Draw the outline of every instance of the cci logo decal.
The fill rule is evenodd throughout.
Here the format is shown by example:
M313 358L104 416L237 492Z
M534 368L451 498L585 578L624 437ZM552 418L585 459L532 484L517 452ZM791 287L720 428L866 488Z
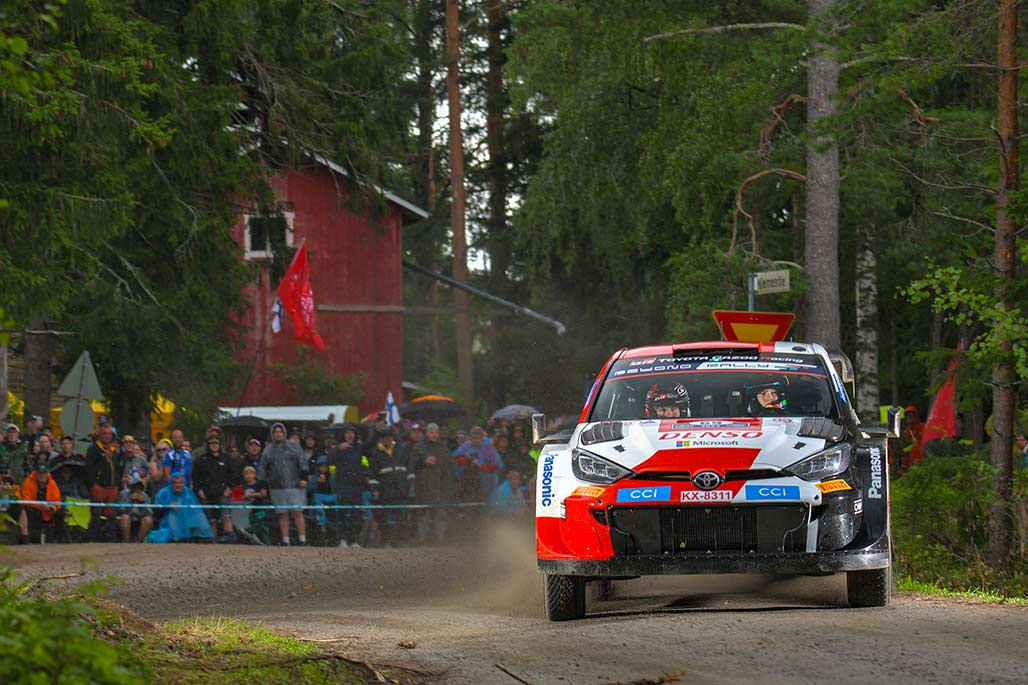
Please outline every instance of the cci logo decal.
M747 500L791 500L800 498L800 491L799 486L783 486L761 485L745 485L745 495Z
M670 501L671 497L671 486L659 486L651 487L622 489L618 491L617 502L621 503L628 502L655 501Z

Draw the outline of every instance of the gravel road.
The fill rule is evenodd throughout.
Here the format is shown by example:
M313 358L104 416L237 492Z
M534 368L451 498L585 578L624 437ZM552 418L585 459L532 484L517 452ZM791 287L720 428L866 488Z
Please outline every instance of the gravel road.
M536 574L530 532L493 528L479 545L416 549L265 548L203 545L56 545L15 548L18 574L27 577L82 571L89 577L116 575L124 581L113 588L110 596L149 618L164 619L193 615L226 615L260 622L305 638L316 639L349 656L367 660L404 679L453 683L649 683L665 674L681 674L683 683L740 681L864 683L871 682L1028 682L1028 608L901 595L886 609L838 609L845 595L843 578L806 578L788 581L743 577L641 579L618 584L614 600L590 603L590 617L573 623L548 623L542 616L541 578ZM398 644L409 639L415 646L407 650Z

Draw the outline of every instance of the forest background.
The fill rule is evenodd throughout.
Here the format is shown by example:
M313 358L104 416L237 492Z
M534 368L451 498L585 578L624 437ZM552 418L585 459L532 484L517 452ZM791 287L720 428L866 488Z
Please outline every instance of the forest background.
M459 358L461 317L444 314L450 293L407 278L404 378L468 402L478 411L522 401L561 415L575 412L603 360L621 346L718 336L710 310L746 307L746 273L788 267L795 287L789 294L757 297L757 309L796 312L796 336L843 348L857 364L859 413L871 421L882 404L917 405L923 413L957 357L960 435L936 448L936 459L983 488L953 490L957 476L930 474L950 497L974 492L972 518L982 526L920 543L927 576L957 555L982 585L993 568L1022 584L1024 563L1015 561L1017 484L1011 443L1028 376L1025 257L1026 195L1019 189L1023 66L1017 59L1018 3L1010 0L706 0L613 2L538 0L134 0L2 1L0 15L0 336L34 368L62 370L88 348L117 417L165 395L202 417L241 381L230 322L252 273L229 234L242 197L275 214L270 176L314 153L341 162L355 179L390 188L433 212L431 218L405 229L404 252L415 263L461 276L461 235L471 243L470 283L564 322L566 335L472 298L466 360ZM455 172L447 112L447 74L458 73L466 179ZM468 192L466 226L453 204L458 184ZM369 191L360 208L374 213L382 201ZM459 34L444 31L447 9L459 22ZM280 274L292 254L282 245L275 259ZM25 335L45 328L73 335Z

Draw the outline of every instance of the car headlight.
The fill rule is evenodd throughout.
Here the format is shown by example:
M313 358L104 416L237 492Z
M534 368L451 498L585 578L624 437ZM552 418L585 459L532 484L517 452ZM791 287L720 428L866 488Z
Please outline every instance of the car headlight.
M603 484L610 484L632 474L630 470L592 453L577 448L572 451L572 471L576 478L584 481Z
M783 470L807 481L818 481L830 476L835 476L847 470L850 464L851 446L848 442L817 453L799 461Z

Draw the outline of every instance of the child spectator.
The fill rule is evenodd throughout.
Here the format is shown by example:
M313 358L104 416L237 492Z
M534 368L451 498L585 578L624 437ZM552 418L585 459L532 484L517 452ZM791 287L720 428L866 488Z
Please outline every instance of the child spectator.
M524 511L526 506L525 488L523 484L520 472L515 469L508 469L506 478L492 493L489 498L490 509L496 512L515 513Z
M326 455L322 455L317 458L314 470L307 488L310 505L333 505L337 504L337 498L332 488L332 479L329 470L329 459ZM322 529L328 529L326 509L315 510L317 520Z
M123 438L122 445L123 458L125 464L122 477L122 482L126 485L130 484L133 479L138 479L142 483L144 488L149 484L150 476L149 462L143 457L136 441L130 434Z

